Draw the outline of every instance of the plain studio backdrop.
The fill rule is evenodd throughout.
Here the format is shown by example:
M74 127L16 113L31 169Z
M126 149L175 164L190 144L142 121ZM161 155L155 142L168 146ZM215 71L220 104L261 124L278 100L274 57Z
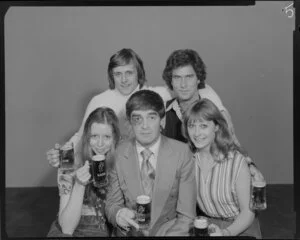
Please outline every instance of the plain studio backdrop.
M254 6L236 6L144 7L11 7L5 17L5 108L6 130L6 187L15 187L56 186L56 171L46 161L46 152L57 142L62 144L77 131L81 123L85 109L91 97L107 89L107 66L111 55L123 48L131 48L138 53L143 60L149 85L164 85L161 75L167 58L173 50L189 48L197 50L207 66L207 82L216 91L231 114L238 138L267 179L267 183L282 184L293 184L293 120L292 116L293 82L293 33L296 17L289 18L282 9L287 6L287 2L258 2Z

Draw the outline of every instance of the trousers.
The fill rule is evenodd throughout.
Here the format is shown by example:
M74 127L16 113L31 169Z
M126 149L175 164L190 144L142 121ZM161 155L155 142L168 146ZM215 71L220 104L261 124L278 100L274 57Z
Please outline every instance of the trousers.
M109 237L109 231L106 223L104 223L102 227L99 226L98 219L94 216L81 216L79 223L72 235L63 233L59 224L58 219L57 219L52 223L49 231L47 235L47 237Z

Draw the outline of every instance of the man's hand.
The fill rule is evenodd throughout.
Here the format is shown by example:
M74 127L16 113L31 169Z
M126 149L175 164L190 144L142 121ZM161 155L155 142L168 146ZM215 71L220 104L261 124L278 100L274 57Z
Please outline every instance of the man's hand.
M135 227L138 232L139 228L139 225L133 220L135 217L135 212L127 208L123 208L119 210L116 216L116 221L118 225L122 228L127 231L129 231L130 226L131 226Z

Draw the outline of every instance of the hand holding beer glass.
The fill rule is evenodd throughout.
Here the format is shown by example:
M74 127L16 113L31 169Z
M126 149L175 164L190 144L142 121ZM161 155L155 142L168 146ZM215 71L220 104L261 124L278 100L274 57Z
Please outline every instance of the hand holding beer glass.
M98 188L101 188L107 186L108 182L106 168L106 159L105 155L100 154L98 155L93 155L90 163L91 167L90 167L92 179L90 180L92 181L94 186Z
M260 181L254 180L251 185L251 190L250 209L254 211L259 211L264 210L267 208L266 199L266 183L264 180Z
M72 142L66 142L61 148L60 144L56 143L54 148L48 151L47 150L46 156L47 154L47 159L50 165L54 167L58 167L62 169L63 170L73 170L74 166L74 147Z

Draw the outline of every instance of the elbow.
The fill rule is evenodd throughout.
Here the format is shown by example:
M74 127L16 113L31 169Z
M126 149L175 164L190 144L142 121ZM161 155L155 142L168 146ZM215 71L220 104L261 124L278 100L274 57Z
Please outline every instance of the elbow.
M71 228L65 224L63 222L59 217L58 222L61 229L61 232L64 234L72 236L72 235L74 231L74 230L75 229Z

